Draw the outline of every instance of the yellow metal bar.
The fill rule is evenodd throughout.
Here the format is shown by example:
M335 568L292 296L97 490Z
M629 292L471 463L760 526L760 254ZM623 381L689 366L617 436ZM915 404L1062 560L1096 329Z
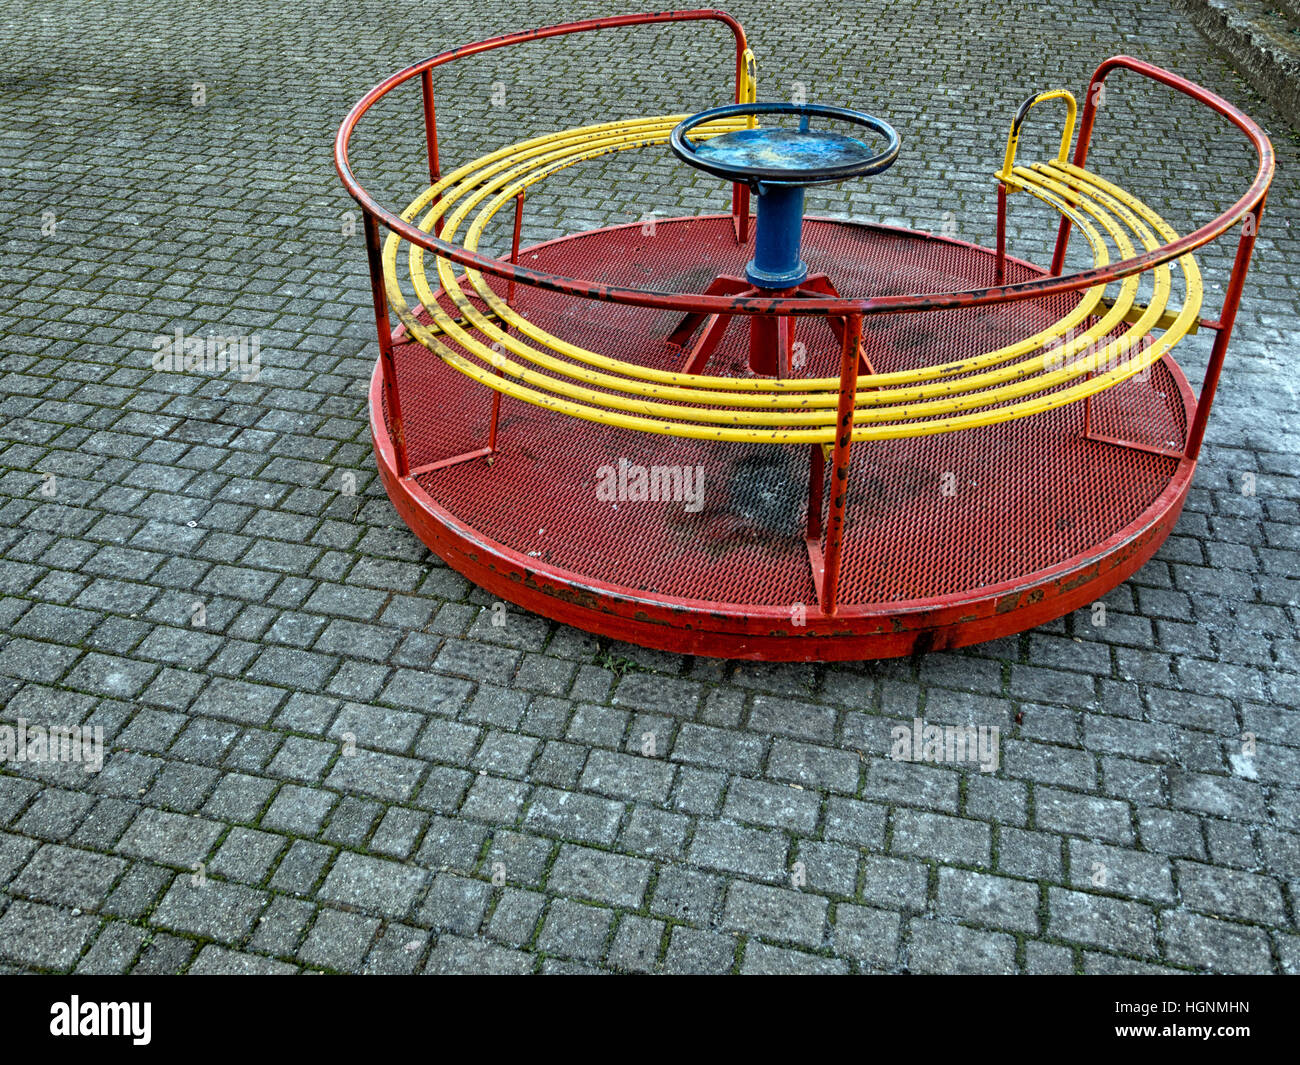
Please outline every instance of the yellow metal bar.
M757 101L757 83L755 55L751 49L746 48L743 54L743 75L739 94L738 103L753 103ZM749 115L746 124L747 128L752 129L757 128L757 116Z
M424 249L409 248L410 279L433 324L421 323L408 308L395 270L400 238L391 234L383 250L385 282L394 309L412 337L459 371L504 394L586 420L665 435L778 443L829 443L833 438L838 378L791 380L715 378L651 370L582 349L548 334L511 310L474 269L462 275L489 307L487 314L473 306L450 262L438 259L438 281L461 317L453 317L440 306L424 272ZM1133 307L1139 277L1124 279L1118 299L1104 300L1104 284L1087 291L1073 312L1026 341L954 363L862 377L855 399L854 440L917 436L1006 421L1073 402L1113 386L1157 360L1195 323L1200 301L1199 275L1190 256L1177 260L1188 286L1179 314L1164 312L1170 289L1169 266L1155 269L1156 291L1147 308ZM507 147L457 169L426 190L402 215L409 221L428 208L419 226L427 232L442 218L444 239L451 240L477 208L462 245L474 251L490 219L526 188L573 164L613 152L664 142L681 115L601 124L536 138ZM999 177L1051 204L1088 235L1098 266L1110 262L1106 243L1088 219L1094 220L1126 258L1134 253L1126 228L1148 249L1159 246L1143 218L1167 241L1177 238L1155 213L1125 192L1064 162L1074 123L1073 97L1060 91L1038 96L1030 104L1059 96L1067 99L1068 119L1057 164L1014 168L1014 143L1009 144L1008 165ZM1134 326L1097 351L1098 343L1123 322ZM1101 308L1102 319L1075 337L1072 330ZM1154 329L1167 327L1166 333L1143 352L1140 342ZM439 334L485 365L480 366L442 341ZM511 354L541 368L542 374L511 360Z
M676 374L630 366L566 344L515 315L484 282L477 271L466 272L478 295L519 332L569 357L595 365L610 366L625 374L694 388L757 389L838 391L839 383L837 378L774 382L761 379L708 378L690 374ZM1090 290L1076 310L1043 333L999 351L950 364L864 378L865 388L876 389L967 373L984 365L1006 361L1041 346L1084 320L1099 302L1103 285ZM474 250L486 221L522 188L546 175L534 174L518 184L508 186L480 215L464 244ZM502 182L498 181L485 188L474 181L472 201L455 212L443 234L450 239L469 210ZM477 311L459 296L450 265L439 263L440 281L466 316L472 319ZM423 251L417 247L411 248L412 274L418 293L426 304L433 298L422 275ZM432 208L420 226L428 231L456 198L450 194ZM498 333L494 338L514 350L516 341ZM1087 223L1075 216L1082 230L1093 232ZM1099 266L1110 261L1099 251ZM545 173L570 163L563 160ZM797 399L788 402L802 405L807 400ZM1103 248L1102 242L1093 239L1095 248Z
M1002 168L997 176L1004 181L1012 174L1021 130L1030 110L1039 104L1054 99L1064 99L1067 107L1067 115L1061 138L1057 161L1066 163L1074 131L1077 115L1077 103L1072 93L1061 88L1038 93L1026 100L1021 106L1013 120L1009 133Z
M999 382L1021 377L1042 369L1042 358L1033 365L1014 367L1000 373L967 379L959 383L950 383L927 389L883 392L879 390L885 375L878 375L869 379L874 387L864 393L860 400L862 405L879 405L962 391L973 391ZM1078 337L1063 351L1068 355L1089 345L1122 320L1122 311L1109 316L1109 320ZM496 329L491 323L484 321L475 324L496 340L500 346L539 362L526 348L520 348L512 337ZM495 209L513 198L515 186L511 186L499 195L496 202L482 213L466 240L466 246L472 248L477 245L477 237L486 216L494 213ZM474 271L466 271L483 298L495 302L494 309L506 315L512 313L488 287L476 285L478 276ZM456 286L448 284L446 291L468 319L478 313L459 292ZM720 399L735 405L736 399L692 392L685 393L673 391L671 397L704 402ZM781 404L829 406L833 400L828 396L822 401L793 398ZM452 220L447 223L447 232L455 233L465 212L458 210ZM453 278L448 264L440 263L444 284ZM1086 232L1091 228L1067 207L1061 205L1063 210L1073 215ZM560 362L549 367L575 376L570 368ZM607 387L625 387L622 382L606 380L595 382ZM678 375L679 379L693 386L699 379L692 375ZM606 365L615 366L622 370L627 368L627 364L601 358ZM669 394L658 388L648 391L636 390L648 395L665 396ZM562 342L543 334L548 344L558 349ZM517 318L513 324L526 331L531 324ZM910 370L898 376L907 382L914 379ZM1062 330L1047 330L1044 339L1055 337ZM1046 358L1060 357L1063 349L1057 349ZM1108 260L1102 251L1099 255L1099 264L1104 265ZM1136 282L1132 282L1129 292L1129 300L1136 289ZM838 385L837 379L825 379L833 388ZM479 189L474 199L481 199L478 193L485 195L487 190ZM428 218L422 225L432 225L433 218ZM1124 245L1131 255L1132 245ZM472 208L473 203L466 205L466 210ZM698 418L698 414L694 413L689 417Z

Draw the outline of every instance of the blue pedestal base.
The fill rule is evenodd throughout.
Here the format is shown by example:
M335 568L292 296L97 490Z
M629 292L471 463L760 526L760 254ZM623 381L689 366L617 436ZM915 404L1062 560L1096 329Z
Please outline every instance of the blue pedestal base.
M746 266L746 277L755 287L778 290L796 286L806 279L808 271L800 256L804 200L804 187L800 185L760 185L757 194L755 229L755 258Z

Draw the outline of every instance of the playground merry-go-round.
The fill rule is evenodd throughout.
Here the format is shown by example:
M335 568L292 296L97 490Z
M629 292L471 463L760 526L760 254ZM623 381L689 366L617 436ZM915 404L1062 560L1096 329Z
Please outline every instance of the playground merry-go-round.
M804 217L805 189L882 174L896 159L904 137L878 117L841 107L756 101L755 62L739 22L721 11L682 11L593 19L502 36L442 53L386 78L351 109L336 138L336 167L363 213L380 348L369 393L372 436L382 482L403 520L442 559L494 595L578 628L659 649L724 657L804 661L884 657L970 644L1029 629L1098 599L1148 561L1178 520L1196 465L1273 171L1272 147L1259 126L1229 103L1171 72L1119 55L1097 67L1081 109L1066 90L1039 92L1015 113L995 184L999 214L996 248L865 222ZM539 135L447 169L439 157L433 71L469 56L530 41L639 24L720 21L735 35L734 101L702 112L624 119ZM1257 151L1257 175L1232 206L1188 235L1177 235L1153 207L1087 166L1099 87L1120 68L1156 81L1215 111ZM526 191L569 166L632 149L669 153L731 191L729 212L604 228L520 247ZM375 103L408 82L419 82L430 185L397 213L367 193L348 160L352 132ZM1060 212L1054 255L1046 268L1006 254L1007 197L1023 191ZM1017 161L1020 129L1037 103L1065 112L1059 152L1045 161ZM1206 310L1195 250L1235 230L1238 247L1220 306ZM1182 338L1204 329L1214 335L1205 378L1195 395L1172 355ZM478 250L491 222L514 227L510 254L496 258ZM1091 267L1062 273L1071 236L1091 250Z

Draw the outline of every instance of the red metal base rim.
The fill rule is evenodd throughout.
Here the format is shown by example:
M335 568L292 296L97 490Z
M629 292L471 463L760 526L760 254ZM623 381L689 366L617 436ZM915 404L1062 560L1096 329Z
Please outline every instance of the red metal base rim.
M498 541L456 515L414 479L397 476L393 445L384 416L380 366L377 362L370 388L371 432L382 482L401 518L432 551L462 575L491 594L527 610L598 635L666 651L714 657L784 661L821 661L884 658L980 643L1041 625L1100 599L1148 561L1174 528L1189 490L1196 462L1185 458L1177 462L1162 490L1137 518L1066 560L1012 579L950 594L887 602L842 604L831 617L820 613L814 601L796 619L788 604L717 602L638 590L542 561ZM1168 358L1165 362L1188 418L1193 408L1192 392L1179 368ZM545 245L552 246L589 235L577 234Z

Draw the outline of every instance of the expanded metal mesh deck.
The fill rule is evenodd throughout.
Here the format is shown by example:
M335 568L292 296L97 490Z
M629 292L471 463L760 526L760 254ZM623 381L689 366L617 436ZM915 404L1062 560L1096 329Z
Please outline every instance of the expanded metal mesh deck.
M417 481L433 500L478 533L543 565L654 596L746 605L815 603L804 536L810 448L681 440L589 423L503 397L497 454L421 474ZM1178 460L1085 438L1082 403L1022 420L939 436L857 444L853 450L841 590L843 604L894 603L962 593L1017 579L1077 557L1137 520L1171 482ZM521 263L560 275L662 290L701 292L718 273L741 274L753 250L734 241L729 216L659 222L652 235L635 226L587 233L524 251ZM918 235L830 221L805 223L803 254L811 272L826 272L846 297L986 287L993 282L993 256L984 250ZM1080 297L1067 296L953 311L865 318L864 346L877 371L899 370L972 356L1028 337L1063 317ZM395 359L412 469L486 445L492 395L414 342L397 345ZM678 369L684 356L664 342L680 317L670 312L583 300L517 285L513 306L534 324L579 346L650 367ZM1162 360L1145 380L1132 380L1092 400L1092 431L1164 448L1181 448L1187 432L1181 375ZM596 496L598 471L623 461L636 466L703 467L703 506L694 513L681 501L603 501ZM806 376L835 376L839 349L826 322L800 318L796 338L807 347ZM748 373L748 325L735 318L705 372L738 376ZM1009 262L1008 283L1036 276L1032 268Z

